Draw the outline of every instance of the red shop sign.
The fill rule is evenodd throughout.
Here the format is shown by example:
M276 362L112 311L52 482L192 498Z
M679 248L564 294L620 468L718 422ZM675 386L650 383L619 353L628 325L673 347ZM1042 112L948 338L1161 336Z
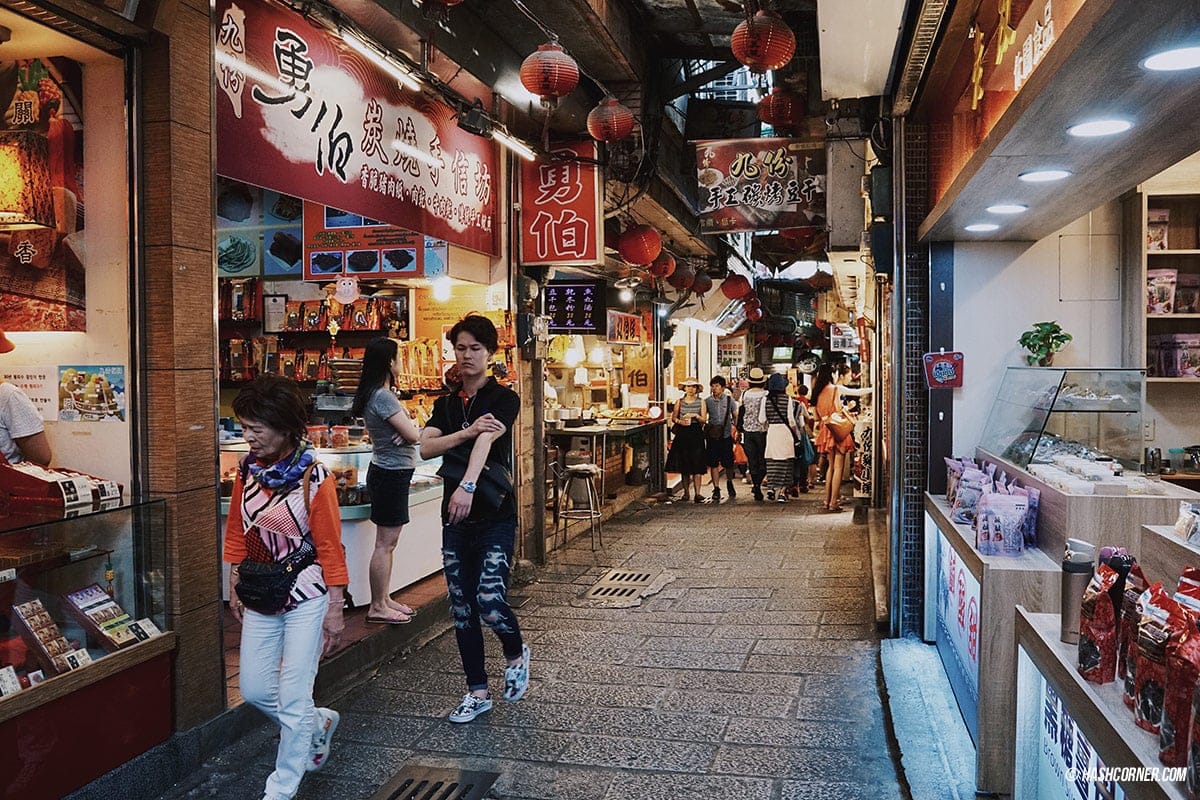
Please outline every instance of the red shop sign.
M524 265L591 265L603 262L602 240L603 180L598 165L572 160L521 162L520 187L521 219L520 248L520 263ZM598 153L596 142L590 140L555 147L553 153L596 160Z
M963 386L964 356L962 352L953 351L949 352L927 353L922 356L927 384L929 388L959 388Z
M312 27L301 15L266 0L217 0L216 78L218 86L218 173L438 238L472 250L497 255L498 159L495 143L457 128L450 106L408 90L344 44L336 35Z
M702 232L709 233L812 227L824 228L826 215L825 172L825 147L822 141L809 142L784 138L700 141L696 143L698 188Z

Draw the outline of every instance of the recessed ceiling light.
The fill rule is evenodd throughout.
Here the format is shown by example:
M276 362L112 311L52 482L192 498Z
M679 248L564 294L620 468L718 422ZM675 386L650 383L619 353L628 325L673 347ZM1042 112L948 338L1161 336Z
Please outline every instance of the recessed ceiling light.
M1074 125L1068 128L1068 133L1077 137L1095 137L1111 135L1128 131L1132 126L1132 121L1114 118L1094 120Z
M1200 67L1200 47L1194 46L1173 49L1154 54L1143 61L1142 66L1146 69L1154 71L1179 71Z
M991 223L978 223L965 226L965 230L971 232L989 232L998 230L1001 227L997 224Z
M1017 214L1022 213L1028 210L1028 206L1021 204L996 204L987 208L987 211L994 214Z
M1069 171L1061 169L1047 169L1022 173L1017 177L1022 181L1034 183L1050 182L1064 179L1072 174Z

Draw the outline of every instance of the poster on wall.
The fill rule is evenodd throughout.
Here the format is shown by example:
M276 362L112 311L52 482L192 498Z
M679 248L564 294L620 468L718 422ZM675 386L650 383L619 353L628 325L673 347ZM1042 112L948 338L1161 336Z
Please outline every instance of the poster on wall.
M424 263L426 254L430 248L421 234L328 206L307 202L304 206L304 279L309 280L322 280L346 274L362 278L412 278L425 276ZM438 240L432 240L432 250L437 248Z
M696 144L697 177L701 214L701 231L707 233L812 227L824 228L826 219L825 172L825 146L823 141L805 141L789 138L702 140Z
M15 365L5 364L0 370L0 382L13 384L23 392L33 403L43 420L50 421L58 419L58 367Z
M64 422L124 422L126 409L125 376L125 366L113 365L109 366L59 366L58 371L58 419Z
M300 277L302 270L302 225L303 202L298 198L218 175L216 207L218 277L245 277L263 275L274 277Z
M496 224L499 192L497 143L458 128L454 109L438 100L407 88L345 44L336 33L311 26L304 17L283 6L261 0L217 0L216 58L218 173L271 188L445 240L470 250L498 255Z
M554 147L553 152L562 159L550 162L522 160L520 170L520 263L524 265L589 265L603 263L603 177L598 165L577 159L597 160L598 150L596 142L589 140Z
M0 109L4 110L0 137L0 168L4 174L24 177L25 181L5 181L0 190L5 228L0 235L0 329L8 331L86 331L83 159L82 65L68 58L57 57L0 61Z

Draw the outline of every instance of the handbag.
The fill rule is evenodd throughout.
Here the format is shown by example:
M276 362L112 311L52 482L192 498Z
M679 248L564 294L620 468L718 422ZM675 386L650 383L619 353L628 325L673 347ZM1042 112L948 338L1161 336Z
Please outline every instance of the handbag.
M302 539L299 549L279 561L263 562L247 558L238 565L238 582L234 587L239 599L247 607L262 614L275 614L283 610L301 572L317 561L317 553L313 544L307 539ZM310 510L309 487L313 465L309 465L304 474L301 486L306 514ZM244 533L248 539L251 535L251 528Z
M824 423L834 440L839 443L843 441L852 433L855 423L842 412L836 411L826 418Z
M724 420L719 423L706 423L704 428L705 438L711 440L718 441L725 438L725 431L732 414L732 401L731 397L728 401L726 414Z
M796 439L794 446L795 457L797 462L801 462L806 466L816 463L816 453L811 441L806 432Z
M476 488L472 500L472 509L476 508L475 503L479 503L482 510L498 511L513 491L512 477L507 468L500 464L489 460L485 463L476 483ZM442 465L436 474L448 482L461 483L466 471L470 453L459 448L453 448L445 452L442 457Z

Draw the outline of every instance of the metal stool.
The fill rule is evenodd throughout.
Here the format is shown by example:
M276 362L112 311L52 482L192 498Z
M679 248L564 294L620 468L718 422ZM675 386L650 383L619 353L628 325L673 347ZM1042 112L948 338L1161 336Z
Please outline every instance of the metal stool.
M596 487L596 477L602 471L594 464L587 463L566 467L564 483L560 493L560 505L555 533L557 540L558 524L562 526L564 547L568 540L567 530L571 520L585 520L589 522L592 547L595 551L597 543L603 548L601 525L601 499ZM574 507L571 491L576 481L582 481L586 489L586 507Z

